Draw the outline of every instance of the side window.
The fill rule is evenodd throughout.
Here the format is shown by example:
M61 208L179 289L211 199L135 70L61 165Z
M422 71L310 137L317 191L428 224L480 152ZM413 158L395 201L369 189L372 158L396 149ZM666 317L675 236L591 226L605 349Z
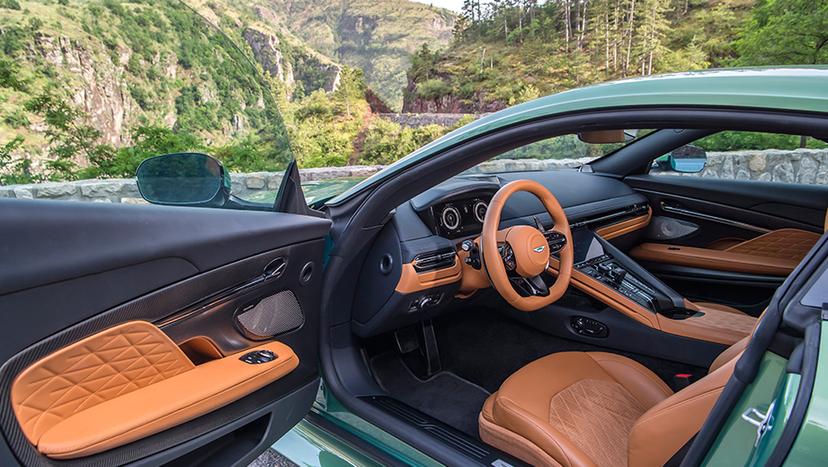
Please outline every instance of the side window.
M654 160L650 170L650 174L696 176L732 180L749 180L803 184L828 184L828 143L814 137L769 133L734 131L723 131L698 140L690 145L679 148Z

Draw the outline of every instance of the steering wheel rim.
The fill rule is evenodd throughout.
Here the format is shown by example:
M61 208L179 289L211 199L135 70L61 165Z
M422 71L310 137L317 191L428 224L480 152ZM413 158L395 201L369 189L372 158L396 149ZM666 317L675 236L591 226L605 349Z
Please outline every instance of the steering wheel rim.
M569 285L573 267L573 249L570 227L564 211L557 199L540 183L530 180L518 180L509 183L500 188L489 204L483 225L481 236L483 267L485 267L492 285L510 305L522 311L535 311L551 304L563 296ZM556 281L548 290L548 294L542 296L536 295L522 296L513 287L498 247L498 241L508 243L514 251L516 266L515 271L522 277L529 279L525 274L534 274L537 270L539 277L543 272L552 273L550 253L547 246L544 254L538 236L543 239L543 246L547 244L543 232L531 226L516 226L501 230L499 228L503 208L510 197L520 191L531 193L540 200L554 221L553 231L563 235L566 241L562 249L557 252L559 256ZM546 263L538 272L545 255ZM523 251L529 248L533 251ZM510 235L514 240L510 241Z

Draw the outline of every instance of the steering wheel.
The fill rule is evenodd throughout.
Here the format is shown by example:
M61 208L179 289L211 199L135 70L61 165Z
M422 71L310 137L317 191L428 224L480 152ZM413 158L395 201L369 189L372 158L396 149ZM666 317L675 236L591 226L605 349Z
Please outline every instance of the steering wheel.
M570 227L563 209L555 197L540 183L529 180L517 180L504 185L491 200L485 217L481 235L482 253L482 262L494 287L509 304L522 311L535 311L556 301L564 294L569 284L573 267L573 249ZM541 223L535 218L536 226L520 225L499 230L502 211L508 199L515 193L521 191L529 192L540 200L552 218L554 225L551 230L545 231ZM557 276L552 286L548 287L542 276L544 272ZM557 251L550 251L550 245L561 246ZM559 263L557 271L551 266L550 261ZM559 259L552 258L550 253L557 253Z

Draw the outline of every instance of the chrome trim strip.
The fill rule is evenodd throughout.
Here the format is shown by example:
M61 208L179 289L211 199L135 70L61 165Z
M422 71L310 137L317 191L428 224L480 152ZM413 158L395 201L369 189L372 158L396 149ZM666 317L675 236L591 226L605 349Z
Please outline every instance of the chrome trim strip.
M661 209L666 212L705 220L743 229L750 230L760 233L769 233L771 230L746 223L723 218L711 215L676 207L671 206L662 201L661 204Z

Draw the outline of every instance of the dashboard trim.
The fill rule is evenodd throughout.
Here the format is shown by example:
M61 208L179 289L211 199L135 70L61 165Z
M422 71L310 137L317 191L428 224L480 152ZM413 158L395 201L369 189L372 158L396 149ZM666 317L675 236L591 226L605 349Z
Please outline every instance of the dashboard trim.
M652 209L648 207L646 214L598 228L594 232L606 240L609 240L638 230L648 226L652 217Z
M399 281L395 289L398 293L407 294L418 292L441 286L451 284L460 281L462 277L462 269L460 261L455 260L454 264L451 267L429 271L417 272L413 263L404 263L402 267Z

